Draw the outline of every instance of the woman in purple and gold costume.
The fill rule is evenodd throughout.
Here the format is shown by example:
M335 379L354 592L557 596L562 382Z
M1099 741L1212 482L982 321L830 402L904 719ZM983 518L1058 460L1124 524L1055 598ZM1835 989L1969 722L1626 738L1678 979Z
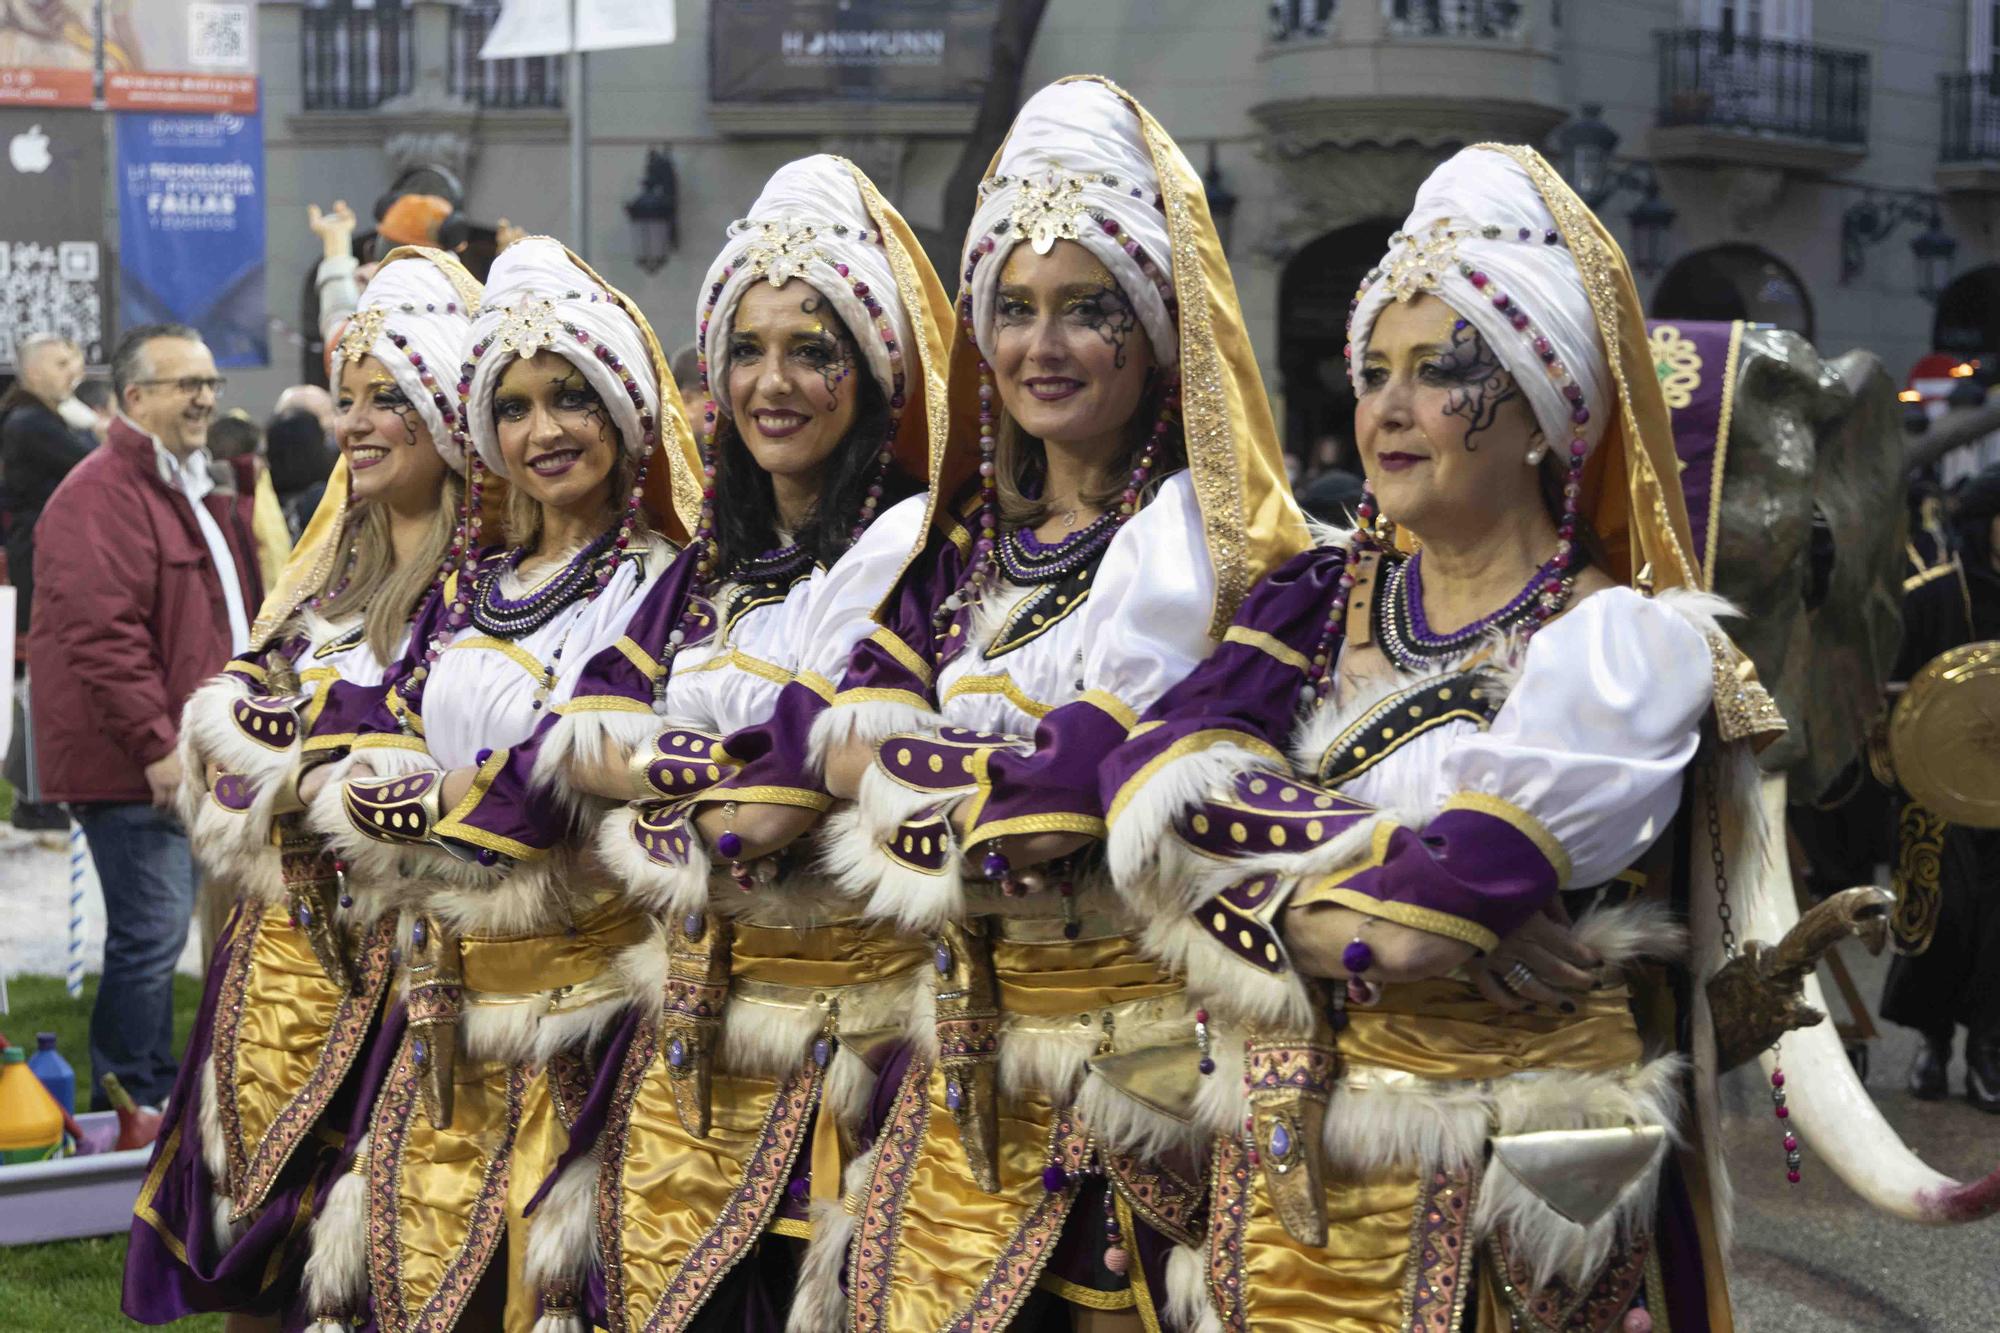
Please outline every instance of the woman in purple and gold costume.
M599 758L582 746L559 754L548 745L556 715L587 688L588 663L624 642L633 619L690 577L680 553L699 506L700 478L692 437L657 343L638 310L551 239L519 240L496 259L457 383L472 446L463 541L403 663L375 690L335 690L315 728L347 751L306 785L310 820L346 862L348 881L391 896L402 914L398 935L407 1023L350 1172L334 1188L317 1226L305 1297L319 1328L576 1326L569 1236L532 1229L525 1210L564 1146L600 1038L631 1003L659 987L665 958L653 921L624 898L588 849L589 780ZM493 474L505 480L508 545L481 548Z
M1138 920L1124 910L1102 871L1096 767L1137 715L1207 655L1247 588L1306 542L1200 179L1163 129L1124 92L1099 79L1071 79L1041 90L1023 106L986 182L968 239L951 378L952 453L938 481L929 530L812 731L829 789L858 803L832 817L830 864L870 918L927 936L932 967L907 1023L908 1053L884 1073L869 1152L848 1172L845 1207L816 1210L808 1269L844 1270L853 1329L1151 1326L1168 1238L1199 1233L1199 1145L1170 1102L1139 1094L1127 1058L1188 1023L1181 983L1137 952Z
M189 779L183 816L205 868L238 886L242 899L217 944L202 1008L137 1207L128 1255L125 1311L145 1323L164 1322L204 1309L276 1314L296 1297L310 1218L340 1169L347 1118L379 1076L369 1059L389 982L392 915L381 896L341 890L333 861L299 816L299 773L318 753L301 743L338 680L372 686L404 652L412 621L446 554L463 489L464 447L445 367L456 364L481 288L452 255L410 248L391 254L332 356L342 455L323 500L252 629L253 649L190 699L183 716L182 758Z
M1216 655L1161 701L1104 769L1111 862L1121 888L1153 922L1145 939L1157 957L1185 973L1202 1006L1185 1059L1217 1144L1206 1242L1173 1256L1175 1308L1208 1329L1728 1329L1711 1161L1680 1149L1689 1072L1677 1049L1674 1003L1659 967L1686 945L1679 911L1717 918L1713 899L1672 901L1669 827L1698 748L1727 742L1738 774L1748 739L1784 726L1697 589L1667 420L1630 271L1600 223L1532 149L1482 145L1438 167L1358 295L1349 330L1359 440L1371 487L1359 529L1297 557L1250 594ZM1691 1022L1699 1058L1710 1019L1696 986ZM1733 881L1748 893L1757 860L1732 853ZM1712 1057L1692 1082L1712 1088Z
M873 1049L898 1033L930 952L921 940L866 921L815 866L808 846L774 859L770 845L815 823L831 799L801 771L807 724L923 532L926 482L945 454L944 372L951 306L904 220L851 162L820 154L781 167L729 234L704 283L698 319L705 389L715 406L706 458L716 474L702 525L712 538L695 596L640 644L672 658L672 673L630 713L610 700L624 686L608 671L602 716L630 722L617 738L644 797L606 822L598 847L633 899L665 919L670 936L670 974L574 1128L572 1154L541 1212L581 1210L580 1228L597 1227L597 1319L613 1329L774 1328L786 1321L813 1186L833 1201L874 1082Z

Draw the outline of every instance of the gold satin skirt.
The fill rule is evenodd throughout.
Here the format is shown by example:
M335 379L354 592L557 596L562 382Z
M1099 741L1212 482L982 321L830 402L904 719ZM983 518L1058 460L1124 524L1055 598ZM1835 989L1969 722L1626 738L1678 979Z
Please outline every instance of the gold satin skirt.
M610 1328L676 1333L688 1326L773 1223L799 1156L810 1138L813 1199L834 1203L852 1147L850 1126L826 1104L827 1074L810 1056L813 1035L830 1029L838 1038L829 1060L856 1060L899 1027L880 1025L930 956L928 945L886 927L850 921L796 928L737 923L733 927L728 1021L803 1036L796 1049L760 1051L761 1070L731 1069L719 1060L712 1082L709 1135L698 1139L682 1123L656 1026L645 1025L627 1053L605 1130L598 1219Z
M331 981L306 936L283 906L243 902L234 929L220 947L228 950L216 1008L212 1044L218 1119L222 1127L227 1179L216 1186L228 1195L238 1218L262 1205L282 1171L348 1075L374 1022L389 980L393 924L386 921L359 939L345 941L355 986L352 991Z
M468 1053L462 1027L449 1038L460 1045L452 1067L453 1103L450 1124L438 1129L423 1110L416 1044L424 1035L407 1030L373 1112L365 1167L369 1180L367 1258L371 1299L381 1333L455 1326L505 1241L505 1328L508 1333L531 1333L542 1296L523 1279L529 1223L525 1209L568 1147L568 1123L590 1087L591 1072L581 1052L564 1052L543 1066L529 1060ZM550 1014L612 999L618 983L614 964L621 951L650 937L654 927L646 916L604 896L578 917L573 930L529 935L466 935L458 943L465 1012L533 1005Z
M1329 1162L1323 1189L1329 1241L1307 1248L1291 1236L1276 1214L1240 1136L1219 1139L1213 1170L1207 1269L1208 1292L1227 1329L1280 1333L1455 1333L1476 1308L1481 1329L1578 1333L1643 1285L1658 1333L1669 1333L1659 1272L1646 1246L1615 1256L1590 1299L1538 1303L1526 1296L1527 1317L1518 1324L1502 1281L1511 1266L1493 1245L1475 1246L1469 1228L1477 1197L1478 1173L1426 1170L1414 1164L1364 1172ZM1617 1074L1635 1068L1643 1054L1625 988L1593 992L1572 1016L1548 1012L1511 1013L1489 1003L1468 981L1441 979L1386 987L1379 1005L1348 1009L1350 1023L1337 1040L1348 1078L1405 1074L1442 1082L1472 1082L1548 1070ZM1342 1113L1337 1096L1328 1117Z
M962 1322L990 1333L1006 1328L1043 1279L1096 1148L1074 1110L1035 1087L1001 1088L995 1164L1001 1188L990 1194L979 1188L947 1102L945 1076L936 1066L920 1058L911 1063L889 1117L877 1135L877 1157L859 1209L848 1271L854 1333L893 1333L944 1328ZM994 919L991 949L1005 1044L1101 1023L1103 1015L1178 997L1184 988L1119 933L1063 941L1059 922ZM1062 1166L1067 1183L1055 1190L1046 1189L1043 1173L1051 1165ZM1047 1287L1070 1300L1061 1283Z

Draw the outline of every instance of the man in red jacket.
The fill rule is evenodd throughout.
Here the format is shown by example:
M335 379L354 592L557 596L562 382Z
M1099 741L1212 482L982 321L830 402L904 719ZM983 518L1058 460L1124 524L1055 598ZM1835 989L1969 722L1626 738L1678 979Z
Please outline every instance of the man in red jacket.
M182 705L195 688L244 646L261 594L250 527L252 496L215 496L205 440L223 382L198 331L181 325L149 325L128 332L115 350L112 369L118 412L105 444L72 470L48 501L37 530L29 678L40 778L47 800L67 802L86 835L105 899L108 940L88 1044L95 1073L114 1072L135 1099L158 1105L174 1082L172 978L192 920L197 878L186 833L171 809L182 777L176 746Z

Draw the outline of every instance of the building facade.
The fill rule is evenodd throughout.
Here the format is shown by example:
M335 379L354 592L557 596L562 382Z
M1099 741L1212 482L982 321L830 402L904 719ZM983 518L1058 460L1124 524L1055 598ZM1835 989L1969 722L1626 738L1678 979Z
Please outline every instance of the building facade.
M1026 64L1025 91L1069 72L1107 73L1145 102L1235 204L1226 239L1266 382L1295 451L1349 430L1340 331L1354 286L1433 165L1461 145L1488 140L1530 141L1602 193L1601 216L1642 265L1642 289L1656 315L1754 318L1799 328L1827 352L1868 347L1899 377L1939 341L1968 355L1999 348L2000 275L1991 231L2000 190L2000 105L1986 92L1997 61L1990 5L1970 0L1050 0ZM796 34L765 30L840 8L807 0L679 0L675 44L590 54L581 88L566 85L559 60L493 67L471 58L495 5L434 0L265 0L259 14L267 144L273 367L233 377L232 398L258 412L312 360L304 294L318 245L305 228L306 204L347 197L362 214L404 167L443 162L464 181L464 212L561 236L644 306L669 347L691 341L697 286L724 233L776 165L816 150L856 159L920 228L937 229L975 107L965 99L759 101L740 94ZM645 266L626 210L656 149L673 164L675 247ZM982 23L994 0L871 0L901 27ZM571 110L583 103L588 235L571 236ZM1950 254L1921 261L1910 245L1948 235ZM734 42L769 44L745 63Z

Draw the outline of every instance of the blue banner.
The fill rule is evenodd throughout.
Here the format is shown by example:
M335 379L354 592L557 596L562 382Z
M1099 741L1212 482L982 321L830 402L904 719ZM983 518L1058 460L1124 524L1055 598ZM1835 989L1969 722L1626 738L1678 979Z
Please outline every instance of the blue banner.
M268 365L268 327L265 285L265 218L263 145L260 113L192 115L129 112L117 114L120 254L119 295L120 329L166 320L198 327L221 368Z

